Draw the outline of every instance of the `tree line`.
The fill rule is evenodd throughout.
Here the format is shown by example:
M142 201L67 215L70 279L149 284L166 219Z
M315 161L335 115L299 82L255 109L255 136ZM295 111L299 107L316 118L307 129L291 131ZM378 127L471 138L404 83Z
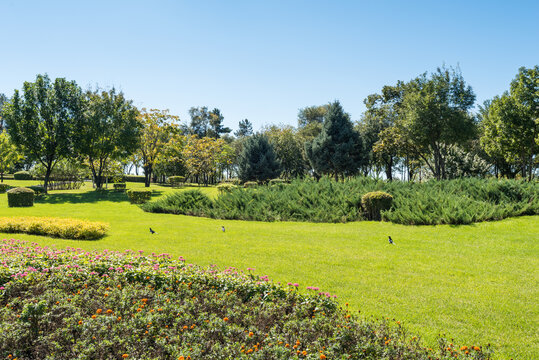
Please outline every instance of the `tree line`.
M238 176L243 181L264 181L279 177L283 178L332 176L337 180L359 174L392 179L397 175L403 180L446 179L461 177L521 177L531 180L537 173L539 141L539 65L532 68L520 68L507 92L484 103L477 112L473 112L476 96L458 69L442 67L431 73L424 73L409 81L384 86L379 93L370 94L364 101L366 110L358 121L353 121L338 101L299 109L297 127L285 125L267 125L255 134L251 122L246 119L240 121L236 133L223 125L224 117L219 108L193 107L189 110L190 123L184 124L167 110L137 108L122 93L115 90L83 90L74 82L59 77L53 81L46 75L37 75L35 82L27 82L9 98L0 94L0 174L22 168L40 167L46 189L54 167L66 166L65 162L86 167L90 172L97 188L101 188L105 179L113 174L143 171L147 187L152 180L174 176L185 176L195 182L207 184Z

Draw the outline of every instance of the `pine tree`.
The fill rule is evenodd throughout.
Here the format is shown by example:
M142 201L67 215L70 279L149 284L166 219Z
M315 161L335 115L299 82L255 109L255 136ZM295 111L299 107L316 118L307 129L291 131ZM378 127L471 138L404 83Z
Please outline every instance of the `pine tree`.
M342 107L337 100L333 103L329 104L327 112L324 117L322 132L310 142L305 144L307 156L312 167L317 174L333 175L337 181L339 176L352 175L357 173L362 163L362 143L358 133L354 130L348 114L344 112Z
M239 157L239 178L243 181L266 181L270 179L278 177L280 173L280 164L277 159L275 152L267 137L260 134L256 134L246 140L244 147Z

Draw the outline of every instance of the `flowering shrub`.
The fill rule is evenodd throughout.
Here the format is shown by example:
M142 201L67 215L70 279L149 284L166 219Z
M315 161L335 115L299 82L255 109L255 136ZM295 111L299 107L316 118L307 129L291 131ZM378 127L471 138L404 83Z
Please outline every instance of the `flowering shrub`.
M426 359L432 358L445 359L488 359L490 350L473 345L458 347L441 340L438 349L423 348L418 338L406 336L399 322L365 320L351 314L347 307L341 308L329 294L321 293L314 287L308 287L308 296L297 291L299 284L277 285L264 276L257 276L230 268L220 270L214 267L202 268L187 264L183 258L174 260L166 254L143 256L141 252L85 252L79 249L58 250L14 240L2 240L0 247L0 358L39 359L119 359L123 358L144 359Z
M62 238L71 239L91 240L100 238L104 236L108 229L108 225L101 222L94 222L77 219L65 218L41 217L0 217L0 232L11 233L24 233L38 235L44 235Z

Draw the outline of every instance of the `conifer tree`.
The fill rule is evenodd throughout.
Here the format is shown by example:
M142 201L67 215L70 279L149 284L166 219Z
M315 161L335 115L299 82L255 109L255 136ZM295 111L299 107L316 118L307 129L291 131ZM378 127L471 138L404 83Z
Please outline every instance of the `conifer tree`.
M343 176L356 174L362 163L362 143L358 133L354 130L348 114L346 114L338 101L329 104L327 112L324 116L324 121L322 131L319 135L310 142L305 143L307 156L312 167L317 174L333 175L337 181L339 175Z
M267 137L260 134L256 134L246 140L242 151L239 157L239 178L243 181L266 181L279 176L281 169L274 150Z

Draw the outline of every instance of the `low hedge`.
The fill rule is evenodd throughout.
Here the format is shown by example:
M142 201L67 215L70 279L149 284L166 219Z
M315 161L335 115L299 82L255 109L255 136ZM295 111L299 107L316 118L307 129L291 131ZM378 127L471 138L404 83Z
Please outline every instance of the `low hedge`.
M14 179L17 180L32 180L32 175L27 171L20 171L15 173L14 174Z
M145 177L142 175L124 175L123 177L123 181L128 182L133 182L144 183L145 181Z
M185 182L185 176L169 176L167 180L171 185L172 187L176 187L181 186L181 184Z
M33 206L35 194L34 190L24 187L17 187L7 191L8 203L8 207L29 207Z
M45 190L43 186L41 185L31 185L33 186L29 186L25 187L28 188L34 191L36 195L40 195L45 193Z
M249 182L245 182L244 185L245 188L253 188L258 187L258 183L255 181L247 181Z
M85 240L91 240L98 239L104 236L108 229L108 224L100 222L92 222L78 219L66 218L40 217L0 217L0 232L11 233L23 233L35 235L41 235L68 239Z
M114 190L119 191L125 191L126 187L126 183L114 183L113 186Z
M231 183L222 183L218 185L216 187L219 193L224 193L232 191L232 190L237 188L237 186Z
M152 190L148 189L131 189L127 191L127 194L129 198L131 203L136 204L141 204L151 199Z
M381 221L381 212L390 209L393 201L393 197L389 194L385 192L379 191L372 192L368 192L362 196L361 201L367 216L368 220L374 220Z

